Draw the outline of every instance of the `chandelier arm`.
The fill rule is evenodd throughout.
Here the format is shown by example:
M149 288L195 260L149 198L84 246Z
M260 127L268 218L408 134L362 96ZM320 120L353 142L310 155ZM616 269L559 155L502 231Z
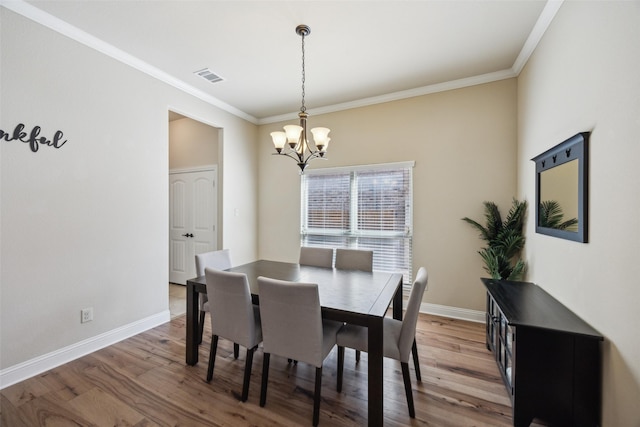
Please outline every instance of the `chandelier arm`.
M309 152L309 157L306 158L312 157L310 156L314 154L315 154L319 151L317 150L313 150L311 147L311 145L308 141L307 144L307 149Z
M309 153L307 156L307 160L305 160L305 162L310 159L317 157L318 157L319 150L311 150L311 148L308 148Z
M310 160L312 160L318 158L323 158L320 153L322 153L318 150L314 151L316 152L310 152L306 159L305 158L304 163L306 163Z
M285 156L290 158L299 163L304 161L296 154L296 156L294 156L290 153L292 152L281 152L279 153L275 152L277 153L272 153L272 155L276 155ZM306 163L306 161L303 162Z

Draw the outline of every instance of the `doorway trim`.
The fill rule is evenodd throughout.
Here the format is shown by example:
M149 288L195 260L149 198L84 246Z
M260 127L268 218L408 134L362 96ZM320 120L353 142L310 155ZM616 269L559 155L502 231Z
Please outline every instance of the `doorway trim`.
M217 220L215 225L217 238L215 242L217 247L221 248L223 238L222 237L222 229L221 225L222 221L221 214L222 210L220 204L222 199L221 197L220 170L219 165L212 164L210 165L206 165L194 167L170 169L168 171L168 179L172 174L185 173L201 172L214 171L216 178L217 191L216 206L216 214ZM171 218L168 216L167 229L169 229Z
M219 244L219 222L217 201L218 183L218 169L217 165L204 165L184 168L169 169L169 190L170 194L169 221L169 279L170 283L185 284L182 278L186 272L187 274L185 280L193 276L196 272L183 263L189 262L184 257L192 258L194 254L217 249ZM208 194L210 190L214 193L213 198L209 199L213 204L212 209L206 209L207 214L203 217L201 215L206 212L199 211L205 206L197 202L197 199L191 199L197 196L197 192L196 187L189 186L191 195L187 204L184 208L189 207L190 214L186 216L192 220L182 219L187 222L195 220L197 224L192 224L188 228L181 231L172 229L174 200L172 194L172 183L174 179L180 181L185 180L190 182L195 176L200 176L199 180L205 178L214 184L212 188L206 187L204 191ZM187 234L191 229L201 239L192 242L189 238L185 239L184 236L191 237L195 236L181 233L186 230ZM196 229L198 225L198 217L201 221L208 217L205 229L200 228ZM177 243L183 248L179 251L172 243ZM179 270L174 270L175 266L174 261L178 261ZM190 211L198 206L195 212ZM213 236L206 236L209 233L213 233ZM200 223L201 228L206 224ZM185 246L180 245L181 241ZM208 222L211 218L213 222ZM197 233L198 229L202 232ZM180 233L182 237L178 237ZM174 256L178 256L177 260Z

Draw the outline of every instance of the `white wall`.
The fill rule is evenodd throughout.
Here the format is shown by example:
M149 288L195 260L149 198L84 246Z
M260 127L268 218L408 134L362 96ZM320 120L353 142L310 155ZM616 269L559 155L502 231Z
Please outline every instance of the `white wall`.
M535 193L535 165L529 159L578 132L591 131L589 184L589 242L584 244L536 234L532 216L527 225L527 258L529 262L529 280L537 283L603 334L603 427L640 427L640 312L638 305L640 301L640 170L637 165L640 155L640 1L589 2L565 1L538 47L518 79L518 163L519 193L532 201Z
M1 181L0 186L0 305L0 366L3 374L12 368L152 317L156 322L168 318L168 112L169 108L223 129L222 182L229 183L224 200L223 225L226 247L231 248L238 263L254 260L257 252L256 210L257 190L256 126L220 110L128 66L1 7L1 72L0 129L10 131L21 122L30 130L37 125L47 137L62 129L67 142L59 149L43 146L35 154L22 142L0 140ZM80 309L94 307L94 322L80 324ZM239 216L233 216L234 208L239 208Z
M429 289L424 299L429 304L484 312L485 292L479 278L486 275L477 251L483 244L474 230L460 219L467 216L483 221L483 200L495 201L506 213L516 192L516 79L511 79L498 82L318 116L311 115L308 121L310 127L326 126L331 129L331 141L326 160L315 160L307 168L383 163L414 160L414 275L420 265L429 269ZM261 258L294 261L298 259L300 222L300 179L296 163L290 159L270 155L274 151L269 132L282 128L283 122L260 126L260 181L259 254Z

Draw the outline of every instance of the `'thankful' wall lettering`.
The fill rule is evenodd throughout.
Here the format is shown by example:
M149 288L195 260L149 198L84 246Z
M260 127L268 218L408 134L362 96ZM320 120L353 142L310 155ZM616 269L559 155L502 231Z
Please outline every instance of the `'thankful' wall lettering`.
M63 139L63 132L58 129L51 140L43 136L39 136L41 130L40 126L36 126L28 133L24 131L25 125L20 122L15 128L12 133L0 129L0 140L4 139L7 142L16 140L28 144L32 152L37 152L40 145L45 145L56 148L60 148L68 141Z

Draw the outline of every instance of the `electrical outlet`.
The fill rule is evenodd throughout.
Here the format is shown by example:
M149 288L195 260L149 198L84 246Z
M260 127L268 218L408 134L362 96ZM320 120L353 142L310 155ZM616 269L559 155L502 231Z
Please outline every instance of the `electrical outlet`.
M86 308L81 310L81 323L84 323L89 322L93 320L93 308Z

